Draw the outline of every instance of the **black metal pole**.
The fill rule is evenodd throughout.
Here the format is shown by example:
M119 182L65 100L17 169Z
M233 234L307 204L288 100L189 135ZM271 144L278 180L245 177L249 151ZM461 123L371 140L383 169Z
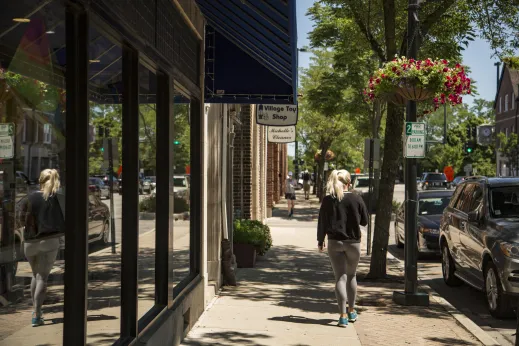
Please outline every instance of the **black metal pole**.
M443 144L446 145L447 143L447 116L446 103L444 103L444 128Z
M393 298L396 303L403 305L425 306L429 305L429 295L417 292L417 203L417 185L416 181L417 171L417 162L415 158L406 158L405 173L406 196L405 205L405 292L394 292ZM417 31L419 23L418 16L418 0L409 0L408 15L408 42L409 52L408 57L416 59L418 51L418 39L416 29ZM416 122L417 118L417 106L415 101L409 101L407 106L406 119L407 122Z
M367 247L367 255L371 255L371 248L372 226L371 220L373 189L373 185L372 187L373 179L372 180L373 172L373 166L374 144L374 140L372 137L370 140L369 166L368 179L368 213L369 217L368 224Z
M500 68L501 62L498 62L494 63L494 67L495 65L497 69L496 80L496 95L499 89L500 73Z
M108 143L109 168L110 176L109 174L110 202L110 226L111 236L112 250L112 254L116 254L116 246L115 221L114 199L113 190L113 160L112 143L112 139L110 136L107 141Z
M296 139L295 144L295 156L294 154L295 164L294 168L295 172L295 178L298 183L299 179L299 167L298 150L298 142Z

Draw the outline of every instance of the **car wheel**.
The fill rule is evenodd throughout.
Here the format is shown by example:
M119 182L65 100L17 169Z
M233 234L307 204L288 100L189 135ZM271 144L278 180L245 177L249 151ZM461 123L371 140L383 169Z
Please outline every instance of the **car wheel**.
M398 248L403 248L404 246L404 245L400 240L398 236L397 229L397 223L395 222L394 226L395 240L395 244L396 244Z
M445 241L442 246L442 273L444 281L447 285L452 287L457 286L461 286L462 282L459 278L455 276L454 271L455 273L455 264L453 259L450 253L448 246Z
M492 316L496 318L506 318L511 317L512 313L512 308L510 303L510 299L503 292L502 287L498 273L497 269L492 261L486 265L484 274L485 282L485 291L487 298L487 304L489 309Z

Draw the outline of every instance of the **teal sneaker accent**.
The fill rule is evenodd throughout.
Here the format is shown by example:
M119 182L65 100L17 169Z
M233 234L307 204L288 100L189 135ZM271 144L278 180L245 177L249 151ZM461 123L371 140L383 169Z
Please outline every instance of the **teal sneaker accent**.
M357 312L355 309L352 313L348 312L348 321L351 322L355 322L357 320L358 316Z
M34 313L33 312L32 323L31 321L32 327L35 327L40 326L44 324L44 320L42 316L38 317L34 317Z
M340 317L337 325L340 327L344 327L343 328L348 326L348 319L346 318Z

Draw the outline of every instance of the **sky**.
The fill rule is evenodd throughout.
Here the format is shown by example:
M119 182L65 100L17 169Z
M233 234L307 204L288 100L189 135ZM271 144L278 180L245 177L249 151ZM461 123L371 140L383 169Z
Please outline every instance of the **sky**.
M469 66L471 71L470 76L476 83L479 95L475 97L493 101L496 92L497 84L496 78L497 70L494 64L498 59L492 56L492 51L488 43L483 40L477 39L468 45L470 46L463 52L463 64ZM306 15L308 8L312 6L315 0L297 0L297 19L298 41L298 48L309 46L308 33L312 31L313 27L313 22ZM299 67L308 67L310 63L311 53L299 52ZM474 96L465 96L463 101L470 105L473 103ZM293 143L288 146L288 154L293 156L295 152L295 146Z

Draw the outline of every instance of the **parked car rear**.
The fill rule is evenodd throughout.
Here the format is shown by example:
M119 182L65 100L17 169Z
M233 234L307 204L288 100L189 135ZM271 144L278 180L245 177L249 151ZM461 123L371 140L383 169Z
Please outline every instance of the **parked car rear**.
M448 189L449 187L448 179L444 173L423 173L419 186L422 190L443 189Z

